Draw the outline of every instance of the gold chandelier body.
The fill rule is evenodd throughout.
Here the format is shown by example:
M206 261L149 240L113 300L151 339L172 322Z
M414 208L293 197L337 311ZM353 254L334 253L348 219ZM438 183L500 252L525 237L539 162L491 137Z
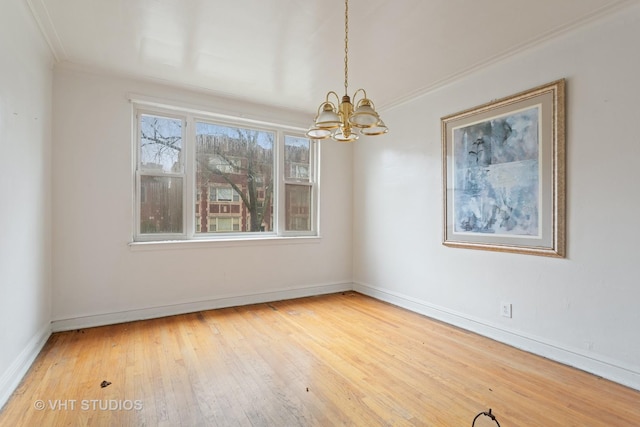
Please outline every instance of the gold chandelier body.
M328 92L324 101L319 107L313 124L306 134L310 138L316 140L331 138L340 142L353 142L359 138L356 130L361 134L370 136L381 135L388 132L388 129L375 110L373 102L368 98L364 89L358 89L353 96L354 106L348 93L348 0L345 0L345 46L344 73L345 77L344 82L345 94L341 99L335 91ZM356 104L356 98L360 93L362 97ZM333 95L336 99L336 104L330 100Z

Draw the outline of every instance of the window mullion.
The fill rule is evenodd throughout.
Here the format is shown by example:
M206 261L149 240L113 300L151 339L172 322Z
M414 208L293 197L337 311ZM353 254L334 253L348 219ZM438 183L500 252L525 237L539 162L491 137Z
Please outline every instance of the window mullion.
M195 195L196 191L195 184L196 178L195 163L196 159L195 140L195 120L192 115L188 115L185 119L185 163L184 167L185 183L185 207L184 211L185 219L185 229L186 235L189 239L194 237L196 225L195 222L195 207L196 199Z
M285 203L285 185L284 146L285 134L281 131L277 131L277 140L275 156L276 162L273 181L275 186L277 186L275 193L277 196L277 203L274 203L274 213L276 220L276 231L278 235L282 235L286 228L285 225L285 211L284 207Z

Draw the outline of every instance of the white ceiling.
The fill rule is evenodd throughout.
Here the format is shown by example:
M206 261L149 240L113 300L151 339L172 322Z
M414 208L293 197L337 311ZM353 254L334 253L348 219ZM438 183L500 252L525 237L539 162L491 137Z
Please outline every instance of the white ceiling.
M152 79L264 104L314 112L329 89L344 94L344 2L339 0L26 0L33 12L59 64L99 69L107 72ZM458 76L628 4L636 0L351 0L349 4L349 95L362 86L380 110L440 85Z

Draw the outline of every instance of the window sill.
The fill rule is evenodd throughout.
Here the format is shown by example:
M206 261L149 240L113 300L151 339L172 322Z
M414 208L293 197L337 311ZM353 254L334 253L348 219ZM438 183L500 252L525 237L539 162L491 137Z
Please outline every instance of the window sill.
M167 250L182 249L207 248L232 247L250 246L303 244L316 243L320 243L321 236L265 236L263 237L254 237L240 238L236 237L230 238L203 239L183 240L145 241L133 241L128 244L130 250L135 251Z

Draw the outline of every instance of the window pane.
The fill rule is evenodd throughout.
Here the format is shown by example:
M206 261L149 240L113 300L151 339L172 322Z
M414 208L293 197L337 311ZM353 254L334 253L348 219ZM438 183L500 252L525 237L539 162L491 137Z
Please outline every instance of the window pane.
M140 168L146 170L156 170L166 172L182 172L183 168L182 161L182 149L183 145L182 136L182 120L157 116L146 115L142 114L140 118Z
M291 231L307 231L311 230L311 219L310 215L311 199L311 187L306 185L297 185L287 184L285 187L285 216L286 230Z
M200 193L201 200L211 200L208 204L201 203L199 215L200 233L231 231L250 232L273 231L272 208L273 188L274 150L275 133L271 132L200 122L196 122L196 191ZM242 213L242 218L235 219L231 225L226 217L222 224L220 220L230 211ZM208 197L206 191L211 191Z
M228 231L232 231L232 219L230 218L217 218L217 231L223 232Z
M217 200L220 201L231 201L233 192L232 188L218 188L217 191Z
M285 136L285 179L293 179L308 182L310 177L310 140L306 138L295 137L291 136Z
M143 176L140 177L141 183L141 190L140 207L140 230L142 234L157 233L183 233L183 215L182 211L183 201L183 179L174 177Z

